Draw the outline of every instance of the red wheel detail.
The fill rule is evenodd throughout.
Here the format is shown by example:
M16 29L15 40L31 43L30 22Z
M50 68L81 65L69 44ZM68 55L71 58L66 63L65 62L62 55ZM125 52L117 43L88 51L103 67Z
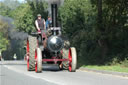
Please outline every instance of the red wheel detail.
M69 49L69 56L68 54L69 60L69 70L71 73L72 69L72 63L71 65L72 61L71 49Z
M35 72L37 72L37 50L35 50Z
M27 53L29 53L29 41L27 39Z
M26 52L27 54L26 53L27 61L27 70L29 70L29 41L27 39L27 48Z

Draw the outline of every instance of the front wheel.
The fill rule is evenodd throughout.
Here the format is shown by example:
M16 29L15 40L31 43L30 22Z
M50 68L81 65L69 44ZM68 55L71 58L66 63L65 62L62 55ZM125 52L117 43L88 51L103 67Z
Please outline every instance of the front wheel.
M76 49L73 47L72 46L69 50L69 56L68 54L69 58L69 71L71 72L75 72L76 71L77 63L77 56Z
M42 53L40 48L37 48L37 50L35 50L35 62L36 60L35 65L35 72L40 73L42 72Z
M35 62L34 59L35 61L34 55L35 57L35 50L37 47L37 38L32 36L29 36L27 40L27 46L26 50L27 64L27 70L30 71L34 71L35 69Z

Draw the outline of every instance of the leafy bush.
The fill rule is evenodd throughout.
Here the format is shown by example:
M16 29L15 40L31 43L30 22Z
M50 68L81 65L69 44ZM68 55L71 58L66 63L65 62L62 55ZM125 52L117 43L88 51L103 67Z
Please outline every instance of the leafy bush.
M102 5L96 4L99 3L95 0L65 0L64 4L59 10L59 18L61 21L62 29L64 34L68 36L71 42L71 45L76 47L78 55L78 62L80 65L85 64L100 64L104 65L110 63L114 64L118 61L112 60L115 58L119 59L119 61L123 61L124 59L128 57L127 54L128 56L127 50L128 52L128 47L127 42L128 44L128 37L127 39L128 33L128 27L126 24L128 23L127 19L128 17L127 12L128 14L126 2L125 0L118 1L116 0L103 0ZM102 9L101 15L100 16L102 17L98 17L99 13L99 8ZM99 19L101 18L102 23L99 23ZM97 0L99 1L101 0Z
M126 58L125 60L121 62L121 66L126 67L128 67L128 59Z

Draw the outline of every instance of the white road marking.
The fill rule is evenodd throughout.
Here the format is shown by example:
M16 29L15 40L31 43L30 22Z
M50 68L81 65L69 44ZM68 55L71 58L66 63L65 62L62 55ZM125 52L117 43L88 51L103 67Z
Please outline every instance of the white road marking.
M35 73L31 72L33 73L27 72L27 73L17 69L16 68L5 65L3 66L7 68L8 68L8 69L16 72L19 73L29 76L34 78L41 79L45 81L59 85L64 85L66 84L62 84L62 83L58 81L58 82L52 80L46 79L48 78L39 77L35 75L32 75L37 73Z
M42 76L39 76L39 74L34 72L29 72L26 70L21 70L15 67L10 66L6 65L4 65L5 67L16 72L29 76L34 78L41 79L48 82L60 85L67 85L67 83L65 81L61 81L53 79L49 77L46 76L48 75L43 75L42 73ZM85 73L83 72L90 73L96 75L96 73L99 77L99 75L103 76L104 75L110 77L112 77L117 78L115 77L122 79L128 79L128 78L124 77L117 76L108 74L104 74L93 72L83 71L77 70L77 72L81 72ZM72 81L71 83L70 81L70 85L73 85ZM88 85L90 84L85 84ZM77 85L76 83L75 85ZM69 82L68 84L69 85Z

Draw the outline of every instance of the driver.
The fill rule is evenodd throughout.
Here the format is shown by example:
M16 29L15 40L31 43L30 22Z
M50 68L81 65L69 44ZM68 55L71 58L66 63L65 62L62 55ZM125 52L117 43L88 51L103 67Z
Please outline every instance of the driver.
M45 20L41 18L41 14L38 14L37 16L37 20L35 22L36 28L38 32L41 32L41 36L43 37L38 37L38 39L39 43L43 43L44 48L46 48L46 42L47 38L46 34L46 30L45 26L46 28L45 24ZM42 41L42 39L43 39L43 40Z
M45 20L41 18L41 14L38 14L37 16L37 20L35 22L36 28L38 32L41 32L46 29L45 26Z

